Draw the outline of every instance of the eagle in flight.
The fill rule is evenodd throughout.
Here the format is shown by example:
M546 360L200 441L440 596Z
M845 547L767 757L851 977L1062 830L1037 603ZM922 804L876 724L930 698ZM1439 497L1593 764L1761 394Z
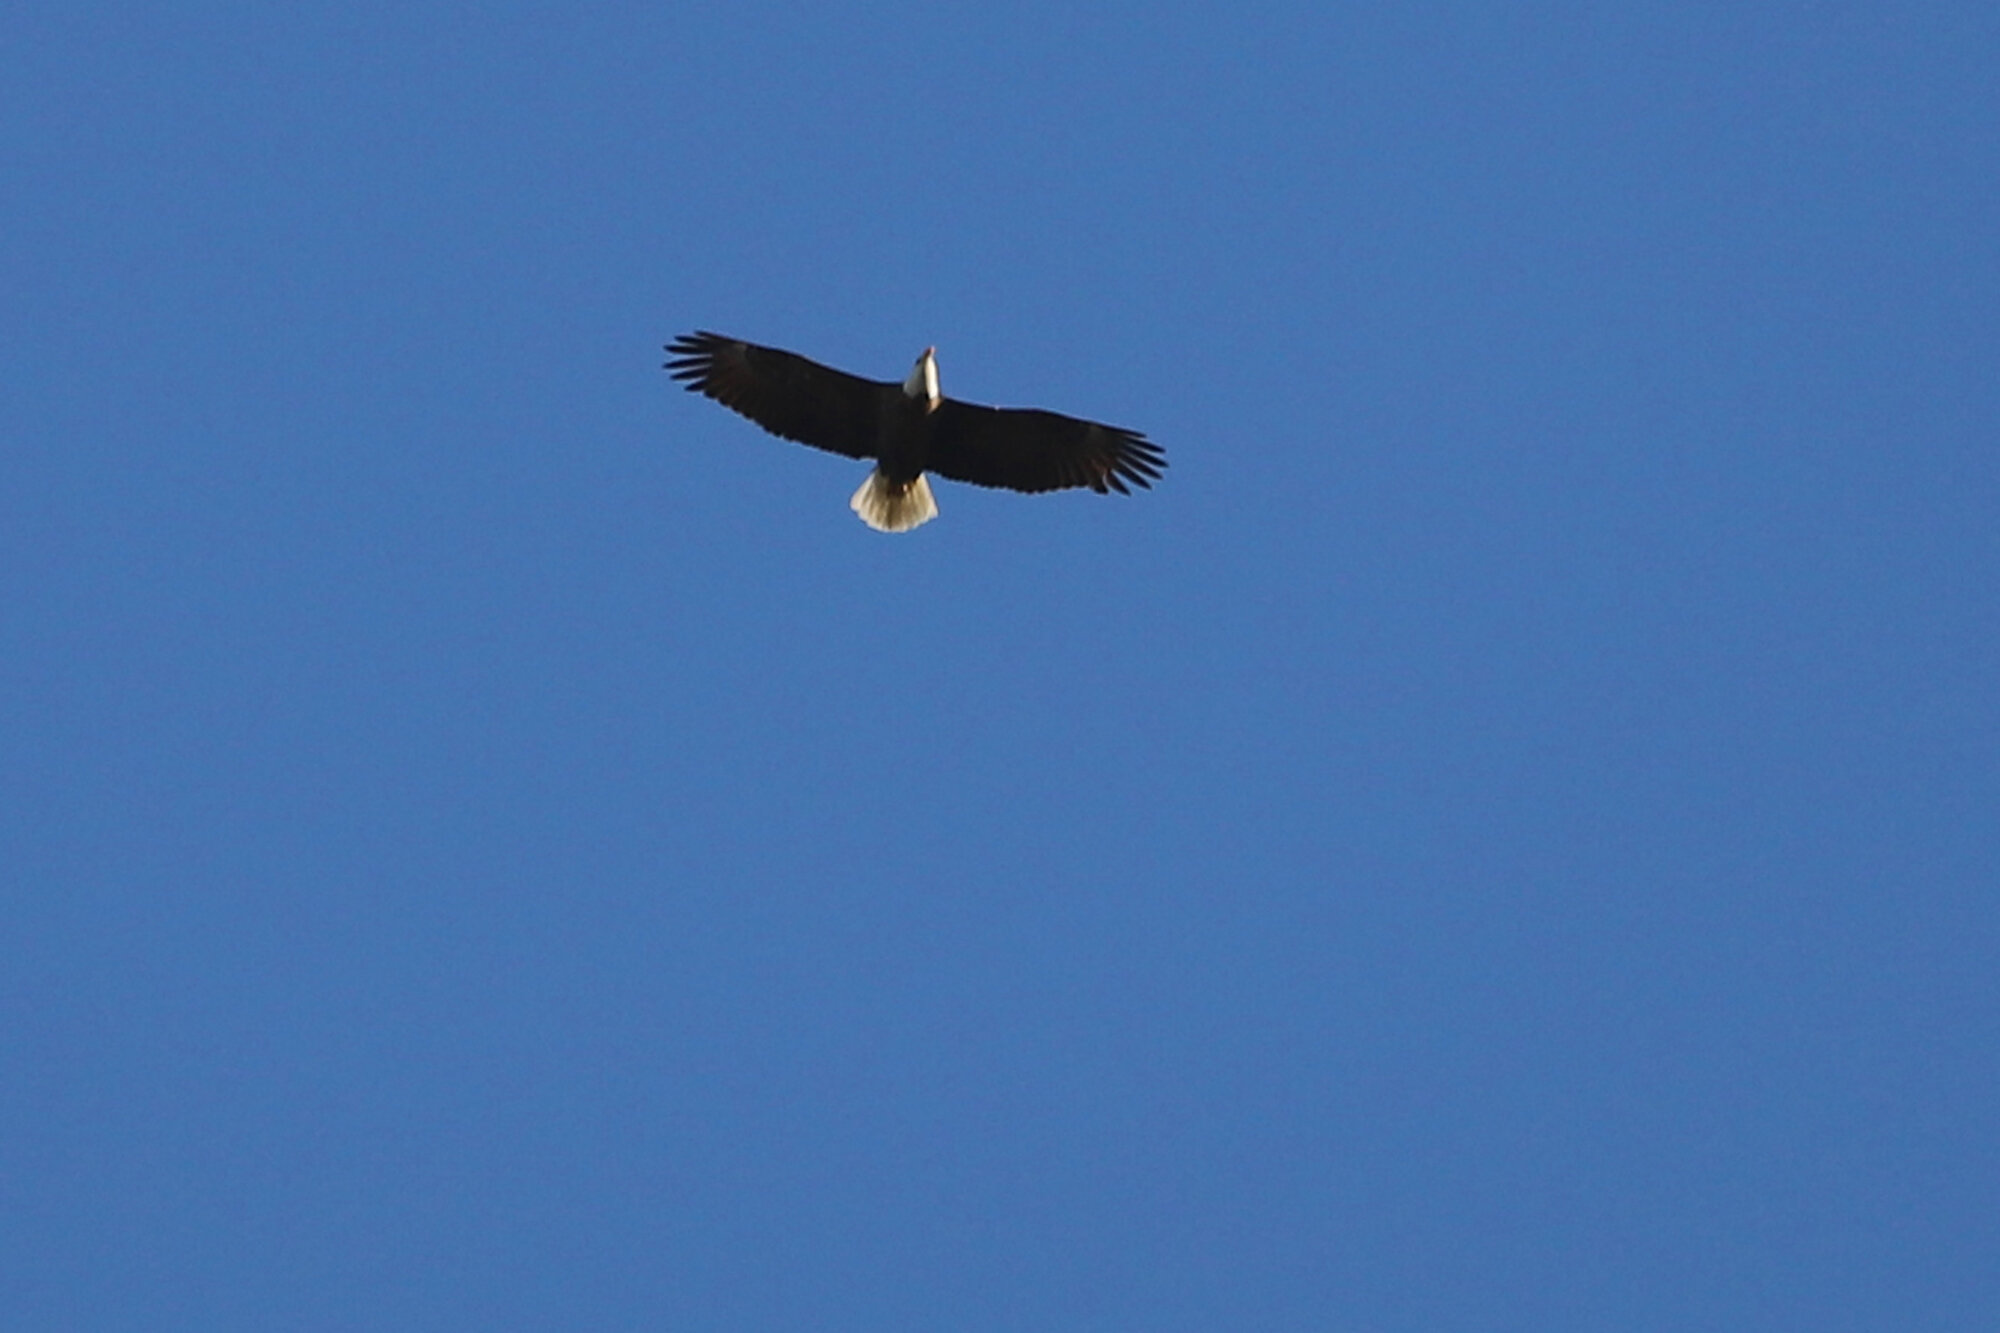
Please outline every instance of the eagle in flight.
M752 344L710 332L697 332L668 343L666 369L675 380L750 419L772 434L852 458L873 460L876 465L850 504L868 526L884 532L906 532L938 515L926 472L953 480L1031 493L1071 488L1130 494L1130 487L1149 488L1167 466L1163 451L1138 432L1037 409L995 408L942 397L934 348L925 348L901 385L856 377L786 351Z

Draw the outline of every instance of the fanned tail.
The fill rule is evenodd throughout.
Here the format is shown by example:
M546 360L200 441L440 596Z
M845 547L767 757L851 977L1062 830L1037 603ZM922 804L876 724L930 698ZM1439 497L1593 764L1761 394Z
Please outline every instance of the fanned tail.
M897 533L908 531L936 517L939 512L926 477L920 475L913 481L903 484L891 483L877 467L854 494L850 506L862 520L877 531Z

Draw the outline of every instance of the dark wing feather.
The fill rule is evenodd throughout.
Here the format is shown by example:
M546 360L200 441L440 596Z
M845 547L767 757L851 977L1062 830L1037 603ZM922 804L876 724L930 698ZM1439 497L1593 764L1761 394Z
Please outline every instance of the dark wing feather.
M898 387L850 375L789 352L747 343L708 331L679 337L665 348L670 356L664 368L691 391L702 393L781 437L854 458L875 457L883 393L899 391Z
M1141 433L1036 409L1000 409L946 399L934 412L929 469L947 478L985 486L1036 492L1078 487L1129 494L1129 487L1149 488L1167 466L1163 451Z

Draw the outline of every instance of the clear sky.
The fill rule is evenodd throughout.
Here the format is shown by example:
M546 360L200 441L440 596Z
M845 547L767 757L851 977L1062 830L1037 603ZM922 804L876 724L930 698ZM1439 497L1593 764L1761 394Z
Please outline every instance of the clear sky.
M0 31L0 1322L19 1329L1992 1330L2000 1313L2000 13L1984 4L398 4L15 5ZM936 343L948 395L1076 413L1148 431L1172 467L1148 495L1023 497L940 482L938 522L888 538L847 510L866 467L778 441L666 379L661 343L709 327L890 380Z

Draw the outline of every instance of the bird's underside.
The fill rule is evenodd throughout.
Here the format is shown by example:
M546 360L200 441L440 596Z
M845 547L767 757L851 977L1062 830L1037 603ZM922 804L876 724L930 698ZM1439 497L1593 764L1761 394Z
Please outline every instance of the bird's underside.
M908 531L938 514L926 475L1029 493L1083 487L1100 493L1149 488L1167 467L1163 451L1138 432L1035 409L992 408L941 396L934 349L925 349L903 384L866 380L788 352L699 331L668 344L666 370L692 392L702 393L780 437L877 464L851 502L856 514L879 531Z

